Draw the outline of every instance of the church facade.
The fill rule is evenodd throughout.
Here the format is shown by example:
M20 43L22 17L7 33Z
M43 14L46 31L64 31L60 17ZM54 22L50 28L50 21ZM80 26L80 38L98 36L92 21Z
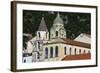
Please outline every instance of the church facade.
M77 55L91 53L91 49L90 45L91 47L90 43L86 43L78 41L67 39L66 35L67 37L67 35L66 31L64 27L63 20L61 18L59 12L54 20L53 25L50 30L50 33L48 30L45 22L44 17L42 17L39 28L38 29L36 33L36 36L32 38L32 39L28 41L27 48L27 53L32 53L32 56L31 61L34 62L50 61L62 61L64 57L71 55Z

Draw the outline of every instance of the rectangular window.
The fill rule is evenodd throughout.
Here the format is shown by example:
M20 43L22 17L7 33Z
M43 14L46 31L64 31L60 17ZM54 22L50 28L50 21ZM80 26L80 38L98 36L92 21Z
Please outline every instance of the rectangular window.
M40 42L38 42L38 47L40 50Z
M46 46L45 51L45 59L49 58L48 57L48 48Z
M39 37L40 39L40 32L38 32Z
M66 47L64 47L64 55L66 55Z
M70 56L71 54L71 46L70 48Z
M53 47L51 47L50 50L50 58L53 58Z
M56 46L55 51L55 57L58 57L58 46Z
M76 49L75 47L75 56L77 54Z
M40 56L38 51L37 59L40 59Z

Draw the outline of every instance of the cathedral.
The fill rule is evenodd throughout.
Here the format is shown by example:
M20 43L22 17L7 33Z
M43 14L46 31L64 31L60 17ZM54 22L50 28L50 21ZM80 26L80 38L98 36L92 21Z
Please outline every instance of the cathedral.
M82 42L75 40L71 40L67 38L67 35L66 30L65 30L63 21L60 16L60 13L57 13L57 15L53 22L53 24L51 28L50 27L50 31L48 31L44 18L45 17L42 17L39 27L36 33L36 36L32 38L32 39L27 42L27 53L31 53L32 54L30 60L32 62L36 62L51 61L59 61L66 60L66 57L69 56L84 55L84 54L86 55L91 53L91 46L90 48L91 44L90 46L91 43ZM27 62L26 58L23 58L23 62ZM91 57L89 55L89 57L87 59Z

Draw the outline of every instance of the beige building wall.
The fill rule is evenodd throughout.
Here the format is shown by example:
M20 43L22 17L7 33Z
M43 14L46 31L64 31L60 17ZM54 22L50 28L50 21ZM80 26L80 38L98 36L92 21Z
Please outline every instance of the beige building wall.
M57 61L62 60L62 59L64 56L64 45L60 44L50 44L48 45L44 45L43 47L43 51L44 61ZM48 59L45 59L45 50L46 46L48 49ZM53 58L50 58L50 47L53 47ZM58 46L58 57L55 57L55 47Z
M70 45L59 43L60 44L55 43L57 44L48 44L43 46L43 57L44 61L58 61L62 60L65 56L70 55L74 55L86 53L90 53L90 48L86 48L77 46ZM45 59L45 50L46 46L48 49L48 59ZM50 58L50 47L53 47L53 58ZM58 46L58 57L55 57L55 47ZM66 46L66 55L65 53L65 49L64 49ZM76 48L76 53L75 51ZM70 49L71 47L71 51Z
M49 38L49 33L45 31L37 31L37 40L48 40ZM39 34L40 32L40 36L39 38Z

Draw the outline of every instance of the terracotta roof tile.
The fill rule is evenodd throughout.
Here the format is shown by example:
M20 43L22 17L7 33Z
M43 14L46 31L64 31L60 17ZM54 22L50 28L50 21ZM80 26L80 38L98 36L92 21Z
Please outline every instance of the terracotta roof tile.
M89 44L81 42L68 39L63 39L63 41L54 42L56 41L52 42L43 44L45 45L54 44L59 44L59 43L71 45L76 46L87 48L91 49L91 44Z
M68 39L62 39L65 41L63 43L75 46L78 46L87 48L91 48L91 44L81 42Z
M66 56L61 60L67 60L65 61L70 60L80 60L91 59L91 54L89 53L85 54L81 54L77 55L70 55Z

